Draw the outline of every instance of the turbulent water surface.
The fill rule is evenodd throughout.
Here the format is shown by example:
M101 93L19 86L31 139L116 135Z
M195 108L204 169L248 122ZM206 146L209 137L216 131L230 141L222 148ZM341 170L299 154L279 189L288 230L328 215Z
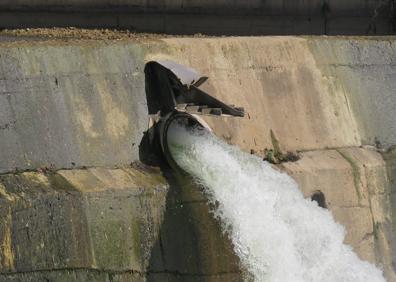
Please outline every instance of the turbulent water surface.
M317 203L303 197L296 183L286 174L273 169L271 165L257 157L247 154L232 146L228 145L208 132L201 130L188 130L178 125L172 125L169 132L168 139L171 153L178 165L193 176L204 188L211 202L216 203L215 215L221 220L233 243L235 251L246 268L252 275L256 281L338 281L366 281L370 282L385 281L381 271L373 265L359 259L350 246L343 244L345 232L342 226L336 223L328 210L319 207Z

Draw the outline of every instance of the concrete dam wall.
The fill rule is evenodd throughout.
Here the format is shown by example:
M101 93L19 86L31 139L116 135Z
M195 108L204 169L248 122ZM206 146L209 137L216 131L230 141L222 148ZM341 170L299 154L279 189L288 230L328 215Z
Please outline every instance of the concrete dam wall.
M396 143L396 99L393 92L396 87L396 44L394 38L312 37L140 38L100 41L95 40L19 39L3 41L0 45L0 214L0 281L241 281L243 272L226 235L222 233L218 222L210 216L205 198L195 188L181 189L172 175L140 164L141 152L140 144L148 123L144 68L146 62L157 59L169 59L192 67L210 78L203 88L223 101L246 107L246 118L205 118L217 135L244 150L265 157L267 150L299 152L300 160L278 164L279 169L286 171L298 182L305 196L323 195L326 206L347 230L346 242L351 245L360 257L382 267L389 281L396 281L393 266L396 246L393 237L396 226L393 219L395 204L396 157L393 147Z

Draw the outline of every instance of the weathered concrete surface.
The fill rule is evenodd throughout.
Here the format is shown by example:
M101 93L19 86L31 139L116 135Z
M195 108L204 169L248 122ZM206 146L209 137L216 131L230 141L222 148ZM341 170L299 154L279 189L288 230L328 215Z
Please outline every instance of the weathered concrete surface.
M297 181L305 196L310 198L315 192L320 191L325 195L327 207L331 210L336 220L346 228L346 243L350 244L361 258L373 262L382 267L389 281L395 281L396 277L392 265L392 206L390 201L391 189L387 173L387 166L381 155L372 149L354 148L343 148L345 149L306 152L298 162L282 164L286 171Z
M201 33L219 35L262 35L269 34L273 35L310 34L391 34L395 32L394 5L393 1L386 1L376 0L372 1L358 0L353 1L325 0L319 0L305 1L301 0L285 1L240 0L236 1L218 0L169 0L163 1L133 0L99 0L79 0L71 1L55 0L51 1L39 0L32 1L26 0L11 1L7 0L0 3L0 26L7 28L38 27L64 27L68 26L106 28L129 28L137 31L177 34L188 34Z
M217 118L208 121L215 128L215 132L233 144L237 144L246 150L253 149L257 151L272 147L272 141L269 135L272 129L282 148L286 150L309 150L329 147L360 146L360 134L357 130L356 122L345 97L344 90L340 87L334 89L329 87L337 87L323 77L316 65L315 57L310 53L307 39L292 37L282 37L260 38L254 38L194 39L186 40L182 38L164 39L167 48L164 52L165 46L153 50L146 56L146 60L161 58L169 58L194 67L202 73L209 76L209 82L203 87L209 92L227 102L245 107L248 118L240 119L231 118L226 120ZM207 60L202 58L212 58Z
M158 172L128 167L115 169L93 168L82 170L60 170L55 173L27 172L16 174L5 174L0 176L0 213L2 219L0 223L0 281L177 281L243 281L238 259L232 251L231 244L209 212L206 201L196 187L169 186Z
M36 172L27 172L19 174L8 174L0 176L1 212L1 237L0 267L1 273L32 272L55 270L69 270L73 268L144 272L150 258L151 248L156 240L162 217L168 185L159 174L143 172L133 168L117 169L98 169L60 171L56 173L44 174Z
M392 245L391 245L393 257L393 265L395 265L395 260L396 246L395 242L396 232L396 222L395 218L396 210L396 159L396 151L393 147L393 149L383 154L383 157L386 162L387 166L387 172L389 181L390 191L389 198L390 196L390 205L392 217L392 224L391 228L392 232Z
M136 42L122 41L109 44L94 41L65 43L59 41L35 44L22 42L18 44L3 43L0 47L0 70L3 82L0 86L0 147L5 149L0 151L0 171L5 172L16 168L25 169L52 165L57 168L69 168L84 166L109 166L129 163L138 159L138 145L147 124L143 69L144 63L151 59L166 58L190 65L211 78L205 88L212 94L230 103L244 106L248 113L246 119L227 119L224 126L224 119L214 119L209 122L217 128L216 132L232 143L237 144L247 151L251 149L258 151L272 147L271 129L283 150L311 150L376 143L393 144L396 138L392 129L396 123L391 92L396 72L394 60L396 53L392 37L384 39L373 39L272 37L264 38L170 38ZM345 78L358 75L366 81L364 91L346 86L358 84ZM372 75L361 76L372 65L376 65ZM372 97L367 93L376 93L375 105L369 107ZM349 65L341 72L333 69L342 69L344 65ZM328 59L323 58L336 58L338 62Z
M390 146L395 144L394 125L396 121L392 91L396 77L395 38L259 37L245 38L177 38L107 41L70 41L4 42L0 44L0 173L8 173L0 176L1 211L0 232L0 281L33 281L49 279L115 281L187 281L240 281L243 275L230 243L210 215L204 199L194 188L180 191L180 184L168 176L169 188L157 173L144 173L138 169L112 169L103 167L125 166L139 158L139 144L147 123L143 68L146 61L154 59L170 59L192 66L210 78L205 90L225 101L245 107L248 115L243 119L207 119L219 136L247 151L253 150L259 154L278 143L282 151L303 151L301 161L282 165L297 181L307 197L317 190L322 191L336 220L346 226L346 242L352 245L360 257L382 266L390 281L394 281L395 241L395 155L391 152L381 156L375 148L361 147L362 144ZM14 173L16 169L38 169L55 168L57 173L47 175L35 172ZM71 169L84 166L97 168Z
M323 76L329 80L336 79L338 84L343 87L357 120L363 143L368 144L378 143L378 145L387 147L396 144L396 100L394 97L394 90L396 86L396 42L394 37L379 39L352 38L349 40L334 40L324 39L319 42L315 40L310 41L310 46L318 66L321 70Z
M317 0L307 3L308 2L298 0L293 2L283 1L269 1L265 2L258 0L239 0L235 1L219 0L208 1L204 0L194 0L184 1L176 0L158 1L154 2L147 0L120 0L116 1L112 0L75 0L71 1L57 0L48 1L44 0L5 0L0 5L0 7L7 8L25 8L23 7L55 9L56 8L75 9L79 7L133 7L139 9L158 9L162 8L167 9L187 9L191 8L200 9L209 9L213 8L230 9L247 9L270 8L279 10L284 9L291 12L294 9L301 13L307 11L314 13L319 13L322 6L325 1L321 0ZM367 2L360 0L350 3L346 3L342 1L331 1L331 5L337 10L347 10L354 8L359 10L368 9L372 9L376 7L377 1Z
M220 281L231 282L238 282L242 281L239 276L233 274L203 275L185 275L166 273L149 273L146 277L132 272L118 273L110 273L102 271L88 270L62 270L58 271L54 271L35 273L28 273L19 275L7 275L3 277L0 276L0 282L32 282L45 281L68 282L82 281L109 282L184 282L216 282Z
M396 79L396 48L394 37L378 38L345 38L311 37L306 38L290 37L271 37L263 38L249 38L195 39L171 38L163 39L167 44L151 50L146 56L146 60L158 58L169 58L192 66L210 77L206 89L223 100L246 107L248 119L230 119L225 122L229 126L223 127L223 119L215 119L210 122L224 138L246 149L254 149L258 151L265 146L271 146L270 130L272 129L283 150L312 150L338 147L382 144L388 146L396 143L395 126L396 122L395 103L392 93ZM210 60L202 60L202 58L213 58Z
M89 46L30 46L9 48L4 47L0 49L0 71L1 75L0 94L0 172L5 172L17 168L24 170L44 166L53 166L57 168L69 168L85 166L113 166L117 164L127 164L138 159L138 147L144 130L147 125L146 105L141 47L133 44L111 46L107 45L99 46L93 44Z
M221 225L213 217L209 210L207 201L197 186L191 184L191 179L182 175L176 174L167 178L170 184L167 200L166 212L165 212L160 233L160 241L153 248L150 263L148 281L243 281L244 274L239 263L239 259L232 250L232 245L226 234L222 232ZM155 276L156 272L161 275Z

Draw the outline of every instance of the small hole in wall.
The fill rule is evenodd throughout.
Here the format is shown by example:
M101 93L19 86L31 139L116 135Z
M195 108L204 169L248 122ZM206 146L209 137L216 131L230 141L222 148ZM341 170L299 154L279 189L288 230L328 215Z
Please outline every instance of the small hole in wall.
M320 207L325 208L327 209L327 205L326 203L325 196L321 191L317 191L312 194L311 199L312 201L316 201Z

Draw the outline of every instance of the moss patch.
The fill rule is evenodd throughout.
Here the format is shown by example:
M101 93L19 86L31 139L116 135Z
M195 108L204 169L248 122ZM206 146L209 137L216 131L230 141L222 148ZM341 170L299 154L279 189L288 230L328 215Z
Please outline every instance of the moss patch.
M273 131L271 129L270 131L270 135L273 148L274 149L264 149L264 160L269 162L270 163L274 164L278 164L283 162L296 161L300 159L299 155L293 152L289 152L283 153L280 148L279 142L276 137Z
M354 185L358 198L360 204L361 198L360 186L361 184L361 174L359 166L353 158L344 152L340 151L342 150L337 150L337 151L350 165L352 169L352 170Z
M280 147L279 142L276 137L272 129L271 128L270 133L271 140L273 147L274 155L275 157L281 154L282 154Z

